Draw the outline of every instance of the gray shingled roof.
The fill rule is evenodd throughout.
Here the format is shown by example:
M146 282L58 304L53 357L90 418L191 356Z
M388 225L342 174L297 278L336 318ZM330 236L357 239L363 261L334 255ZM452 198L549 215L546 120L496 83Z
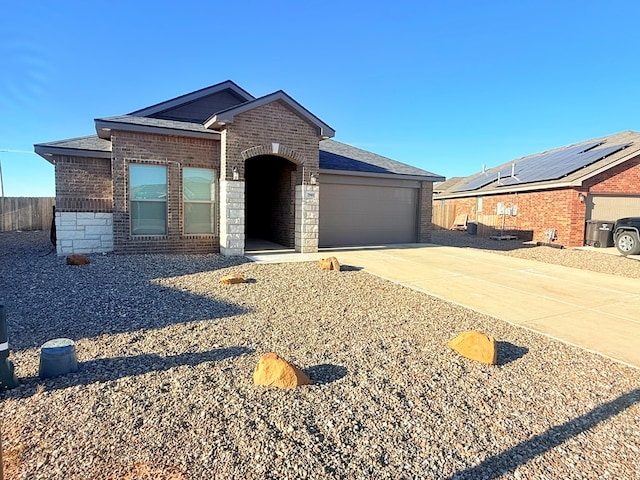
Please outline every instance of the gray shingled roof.
M109 117L96 119L96 123L100 122L107 123L112 123L125 124L137 126L152 127L164 129L211 134L216 134L219 132L214 132L206 128L200 123L195 123L146 117L127 115Z
M111 154L111 142L100 138L96 135L86 136L58 141L35 144L34 151L51 163L55 163L53 159L55 155L84 156L102 158L110 158Z
M444 177L364 150L330 139L319 142L320 152L320 169L350 171L367 173L388 174L430 177L431 180L444 180Z
M111 142L100 138L96 135L90 135L88 136L75 138L58 141L35 144L35 146L72 149L111 152Z

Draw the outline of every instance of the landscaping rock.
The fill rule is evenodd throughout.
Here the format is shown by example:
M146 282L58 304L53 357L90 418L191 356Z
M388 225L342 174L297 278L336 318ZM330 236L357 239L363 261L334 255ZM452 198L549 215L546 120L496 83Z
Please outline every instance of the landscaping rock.
M284 389L290 389L295 388L301 385L308 385L312 383L309 378L301 369L279 357L276 353L267 353L261 357L253 374L253 380L255 385L275 386Z
M231 284L246 283L247 279L243 276L239 274L230 274L221 278L220 282L223 284Z
M69 265L86 265L90 263L90 261L88 257L84 255L77 254L73 254L66 257L66 264Z
M330 257L326 259L320 259L319 261L319 265L321 269L325 270L329 270L340 271L340 264L337 259L336 257Z
M497 348L495 339L475 331L466 331L461 333L458 337L448 342L448 346L462 355L467 358L491 365L495 365L497 360Z

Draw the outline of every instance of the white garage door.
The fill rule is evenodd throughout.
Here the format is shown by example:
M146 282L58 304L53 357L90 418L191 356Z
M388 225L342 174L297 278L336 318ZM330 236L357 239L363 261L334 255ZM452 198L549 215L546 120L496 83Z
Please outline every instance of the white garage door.
M634 216L640 216L640 195L622 196L600 195L589 195L587 201L587 220L605 220L614 221L620 218Z
M395 185L370 185L339 183L328 183L325 176L320 186L320 204L319 245L323 247L355 245L373 245L399 243L412 243L417 241L417 225L419 189Z

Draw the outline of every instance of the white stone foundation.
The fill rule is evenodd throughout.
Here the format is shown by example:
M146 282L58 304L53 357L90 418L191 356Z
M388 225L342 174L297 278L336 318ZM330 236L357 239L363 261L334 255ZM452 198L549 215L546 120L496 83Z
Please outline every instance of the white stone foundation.
M113 214L109 213L75 212L55 212L55 218L57 245L56 243L57 255L62 256L72 254L104 253L113 251Z
M301 253L313 253L318 251L319 227L319 185L297 185L295 188L295 251Z
M244 255L245 238L245 181L236 181L220 180L220 253L226 256L240 256Z

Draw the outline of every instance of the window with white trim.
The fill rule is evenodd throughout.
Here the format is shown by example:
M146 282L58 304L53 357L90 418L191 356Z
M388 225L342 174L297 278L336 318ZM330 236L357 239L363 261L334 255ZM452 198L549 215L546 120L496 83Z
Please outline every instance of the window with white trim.
M167 231L167 168L164 166L129 164L129 188L131 235L166 235Z
M215 233L216 222L215 221L215 199L216 171L211 169L197 168L183 168L183 189L184 217L183 224L184 234L211 234Z

